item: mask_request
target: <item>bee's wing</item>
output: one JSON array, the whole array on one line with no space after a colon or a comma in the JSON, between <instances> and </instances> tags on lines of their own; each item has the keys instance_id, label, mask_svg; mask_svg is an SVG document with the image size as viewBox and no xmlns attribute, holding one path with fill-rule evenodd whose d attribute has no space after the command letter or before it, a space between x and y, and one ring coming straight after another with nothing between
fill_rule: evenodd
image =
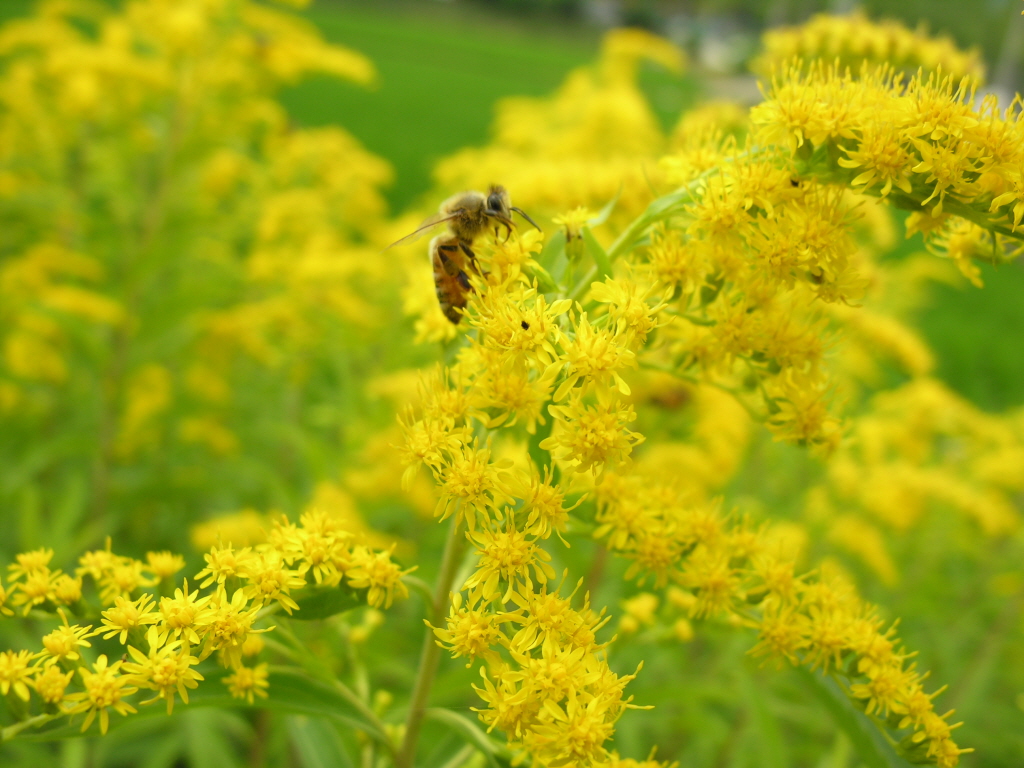
<instances>
[{"instance_id":1,"label":"bee's wing","mask_svg":"<svg viewBox=\"0 0 1024 768\"><path fill-rule=\"evenodd\" d=\"M435 214L429 217L414 231L387 246L384 251L396 246L413 241L424 235L426 231L437 225L455 219L461 214L457 212L450 214Z\"/></svg>"}]
</instances>

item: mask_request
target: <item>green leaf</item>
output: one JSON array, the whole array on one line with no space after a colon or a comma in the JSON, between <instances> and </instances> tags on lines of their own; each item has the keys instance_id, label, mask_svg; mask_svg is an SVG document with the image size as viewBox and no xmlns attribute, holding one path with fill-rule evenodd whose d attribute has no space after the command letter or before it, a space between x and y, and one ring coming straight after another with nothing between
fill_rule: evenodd
<instances>
[{"instance_id":1,"label":"green leaf","mask_svg":"<svg viewBox=\"0 0 1024 768\"><path fill-rule=\"evenodd\" d=\"M182 730L185 740L183 757L187 758L188 765L198 768L230 768L239 764L235 757L235 750L227 731L223 726L223 712L207 713L186 710L180 715L186 722L186 726Z\"/></svg>"},{"instance_id":2,"label":"green leaf","mask_svg":"<svg viewBox=\"0 0 1024 768\"><path fill-rule=\"evenodd\" d=\"M497 756L500 750L499 745L495 744L485 732L472 720L454 711L440 708L431 708L426 710L425 715L428 718L445 725L461 735L466 741L479 749L486 757L489 765L493 768L501 768Z\"/></svg>"},{"instance_id":3,"label":"green leaf","mask_svg":"<svg viewBox=\"0 0 1024 768\"><path fill-rule=\"evenodd\" d=\"M612 265L607 253L601 244L597 241L589 227L584 227L582 230L582 236L587 252L590 253L596 265L598 273L596 278L601 279L612 276Z\"/></svg>"},{"instance_id":4,"label":"green leaf","mask_svg":"<svg viewBox=\"0 0 1024 768\"><path fill-rule=\"evenodd\" d=\"M908 768L909 764L897 755L893 747L885 740L880 731L864 714L857 709L835 681L801 667L794 668L821 704L827 709L834 722L850 740L862 761L869 768Z\"/></svg>"},{"instance_id":5,"label":"green leaf","mask_svg":"<svg viewBox=\"0 0 1024 768\"><path fill-rule=\"evenodd\" d=\"M303 768L352 768L353 764L334 725L327 719L310 717L303 715L295 715L287 717L287 726L290 738Z\"/></svg>"},{"instance_id":6,"label":"green leaf","mask_svg":"<svg viewBox=\"0 0 1024 768\"><path fill-rule=\"evenodd\" d=\"M770 708L767 698L758 687L756 680L741 666L739 670L739 686L747 705L752 712L754 724L758 739L758 765L762 768L787 768L791 763L777 718Z\"/></svg>"},{"instance_id":7,"label":"green leaf","mask_svg":"<svg viewBox=\"0 0 1024 768\"><path fill-rule=\"evenodd\" d=\"M560 259L565 260L566 235L564 229L559 229L548 238L537 259L538 263L546 270L554 274Z\"/></svg>"},{"instance_id":8,"label":"green leaf","mask_svg":"<svg viewBox=\"0 0 1024 768\"><path fill-rule=\"evenodd\" d=\"M670 193L651 202L643 214L642 218L653 220L663 217L666 213L677 207L682 202L691 198L692 194L691 189L685 188L674 192Z\"/></svg>"},{"instance_id":9,"label":"green leaf","mask_svg":"<svg viewBox=\"0 0 1024 768\"><path fill-rule=\"evenodd\" d=\"M540 265L529 267L526 270L528 276L536 279L538 287L541 293L554 293L558 291L559 287L552 275Z\"/></svg>"},{"instance_id":10,"label":"green leaf","mask_svg":"<svg viewBox=\"0 0 1024 768\"><path fill-rule=\"evenodd\" d=\"M308 586L291 595L300 608L291 618L298 620L320 620L350 610L365 604L365 596L359 592L343 586L330 587L326 586Z\"/></svg>"},{"instance_id":11,"label":"green leaf","mask_svg":"<svg viewBox=\"0 0 1024 768\"><path fill-rule=\"evenodd\" d=\"M610 216L622 192L621 184L614 197L603 207L596 217L588 220L587 224L591 227L599 226L605 223Z\"/></svg>"}]
</instances>

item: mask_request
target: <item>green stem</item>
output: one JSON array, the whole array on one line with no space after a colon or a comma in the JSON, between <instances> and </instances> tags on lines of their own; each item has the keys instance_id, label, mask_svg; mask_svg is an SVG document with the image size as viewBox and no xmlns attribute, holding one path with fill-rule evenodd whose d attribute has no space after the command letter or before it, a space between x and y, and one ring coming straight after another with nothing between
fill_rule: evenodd
<instances>
[{"instance_id":1,"label":"green stem","mask_svg":"<svg viewBox=\"0 0 1024 768\"><path fill-rule=\"evenodd\" d=\"M423 644L418 673L407 718L404 737L396 762L396 768L413 768L418 737L426 711L430 693L440 659L441 650L432 631L428 628ZM440 625L444 620L450 600L450 594L460 559L463 541L461 533L461 517L456 513L452 518L432 601L431 621L434 626Z\"/></svg>"},{"instance_id":2,"label":"green stem","mask_svg":"<svg viewBox=\"0 0 1024 768\"><path fill-rule=\"evenodd\" d=\"M477 752L476 748L471 745L465 745L462 749L453 756L442 768L461 768L467 764L471 757L473 757Z\"/></svg>"},{"instance_id":3,"label":"green stem","mask_svg":"<svg viewBox=\"0 0 1024 768\"><path fill-rule=\"evenodd\" d=\"M282 637L288 640L289 644L280 643L269 637L264 639L267 645L298 664L305 671L326 680L357 711L373 729L367 733L385 747L397 763L396 751L389 738L384 724L368 704L354 691L334 675L330 669L311 656L302 644L287 627L278 626L276 631Z\"/></svg>"},{"instance_id":4,"label":"green stem","mask_svg":"<svg viewBox=\"0 0 1024 768\"><path fill-rule=\"evenodd\" d=\"M419 593L424 599L428 611L432 609L433 597L433 591L429 584L420 578L412 576L403 576L402 581L411 589Z\"/></svg>"},{"instance_id":5,"label":"green stem","mask_svg":"<svg viewBox=\"0 0 1024 768\"><path fill-rule=\"evenodd\" d=\"M57 713L55 714L40 714L10 726L0 729L0 743L10 740L17 736L20 732L29 728L40 726L56 718L64 716L65 713Z\"/></svg>"}]
</instances>

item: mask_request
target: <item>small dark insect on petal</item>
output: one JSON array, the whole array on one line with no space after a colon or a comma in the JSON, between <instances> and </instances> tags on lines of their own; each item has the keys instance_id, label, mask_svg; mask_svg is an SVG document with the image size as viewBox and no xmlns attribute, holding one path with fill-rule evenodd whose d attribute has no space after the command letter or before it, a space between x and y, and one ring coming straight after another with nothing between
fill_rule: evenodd
<instances>
[{"instance_id":1,"label":"small dark insect on petal","mask_svg":"<svg viewBox=\"0 0 1024 768\"><path fill-rule=\"evenodd\" d=\"M799 187L801 182L797 179L790 178L790 183L792 187Z\"/></svg>"},{"instance_id":2,"label":"small dark insect on petal","mask_svg":"<svg viewBox=\"0 0 1024 768\"><path fill-rule=\"evenodd\" d=\"M522 321L521 322L521 326L524 330L528 330L530 327L529 323L524 320Z\"/></svg>"}]
</instances>

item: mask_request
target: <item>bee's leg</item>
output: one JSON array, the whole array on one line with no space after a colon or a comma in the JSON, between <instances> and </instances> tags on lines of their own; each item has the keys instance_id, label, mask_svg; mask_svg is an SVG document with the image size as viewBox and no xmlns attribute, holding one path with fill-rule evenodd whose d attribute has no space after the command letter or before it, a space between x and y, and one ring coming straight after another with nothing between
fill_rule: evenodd
<instances>
[{"instance_id":1,"label":"bee's leg","mask_svg":"<svg viewBox=\"0 0 1024 768\"><path fill-rule=\"evenodd\" d=\"M458 275L461 271L458 266L451 257L458 249L457 245L447 244L437 246L439 258L446 273L452 276Z\"/></svg>"},{"instance_id":2,"label":"bee's leg","mask_svg":"<svg viewBox=\"0 0 1024 768\"><path fill-rule=\"evenodd\" d=\"M474 272L481 274L475 254L469 246L468 242L459 240L459 246L464 254L468 257L470 265Z\"/></svg>"},{"instance_id":3,"label":"bee's leg","mask_svg":"<svg viewBox=\"0 0 1024 768\"><path fill-rule=\"evenodd\" d=\"M460 285L463 289L468 291L472 289L468 275L463 270L459 270L457 278Z\"/></svg>"}]
</instances>

